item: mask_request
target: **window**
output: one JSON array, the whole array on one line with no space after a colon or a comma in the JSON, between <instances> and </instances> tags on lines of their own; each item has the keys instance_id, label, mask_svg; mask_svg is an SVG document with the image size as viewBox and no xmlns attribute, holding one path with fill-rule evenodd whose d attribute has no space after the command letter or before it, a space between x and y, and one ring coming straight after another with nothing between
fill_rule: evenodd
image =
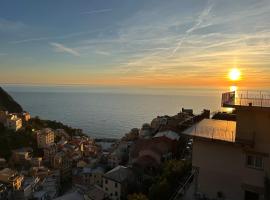
<instances>
[{"instance_id":1,"label":"window","mask_svg":"<svg viewBox=\"0 0 270 200\"><path fill-rule=\"evenodd\" d=\"M115 188L119 187L118 186L117 182L116 184L115 182Z\"/></svg>"},{"instance_id":2,"label":"window","mask_svg":"<svg viewBox=\"0 0 270 200\"><path fill-rule=\"evenodd\" d=\"M263 169L263 158L262 156L254 155L247 155L246 161L246 165L249 167L259 169Z\"/></svg>"},{"instance_id":3,"label":"window","mask_svg":"<svg viewBox=\"0 0 270 200\"><path fill-rule=\"evenodd\" d=\"M115 192L115 196L118 196L118 192Z\"/></svg>"},{"instance_id":4,"label":"window","mask_svg":"<svg viewBox=\"0 0 270 200\"><path fill-rule=\"evenodd\" d=\"M108 180L106 178L105 183L106 184L108 184Z\"/></svg>"}]
</instances>

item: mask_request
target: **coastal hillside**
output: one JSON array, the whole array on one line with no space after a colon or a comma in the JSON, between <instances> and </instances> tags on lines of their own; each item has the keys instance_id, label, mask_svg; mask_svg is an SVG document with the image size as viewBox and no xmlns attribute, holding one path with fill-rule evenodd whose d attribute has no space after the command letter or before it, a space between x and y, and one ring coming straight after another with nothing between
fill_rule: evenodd
<instances>
[{"instance_id":1,"label":"coastal hillside","mask_svg":"<svg viewBox=\"0 0 270 200\"><path fill-rule=\"evenodd\" d=\"M8 94L5 90L0 87L0 110L5 110L11 113L21 113L23 110L23 108Z\"/></svg>"}]
</instances>

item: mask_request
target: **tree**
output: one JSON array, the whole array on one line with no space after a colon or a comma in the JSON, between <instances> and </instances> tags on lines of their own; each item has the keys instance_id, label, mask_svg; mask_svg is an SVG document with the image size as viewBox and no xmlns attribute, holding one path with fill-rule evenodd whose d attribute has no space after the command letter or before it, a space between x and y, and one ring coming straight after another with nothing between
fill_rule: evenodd
<instances>
[{"instance_id":1,"label":"tree","mask_svg":"<svg viewBox=\"0 0 270 200\"><path fill-rule=\"evenodd\" d=\"M185 177L188 175L191 169L191 165L190 162L179 160L170 160L165 163L163 167L162 173L157 177L156 178L155 183L150 187L149 192L149 198L152 200L158 200L169 199L172 194L178 186L179 184L183 179Z\"/></svg>"},{"instance_id":2,"label":"tree","mask_svg":"<svg viewBox=\"0 0 270 200\"><path fill-rule=\"evenodd\" d=\"M128 200L148 200L147 196L141 193L133 193L135 194L128 195Z\"/></svg>"},{"instance_id":3,"label":"tree","mask_svg":"<svg viewBox=\"0 0 270 200\"><path fill-rule=\"evenodd\" d=\"M163 179L159 181L151 186L149 192L149 196L150 200L162 200L169 199L171 192L172 192L169 184L167 180L168 179Z\"/></svg>"}]
</instances>

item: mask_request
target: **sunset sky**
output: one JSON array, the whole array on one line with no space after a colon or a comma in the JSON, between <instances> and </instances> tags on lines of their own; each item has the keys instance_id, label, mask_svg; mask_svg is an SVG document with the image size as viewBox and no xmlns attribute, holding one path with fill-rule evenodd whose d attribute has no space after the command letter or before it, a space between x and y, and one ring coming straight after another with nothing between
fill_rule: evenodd
<instances>
[{"instance_id":1,"label":"sunset sky","mask_svg":"<svg viewBox=\"0 0 270 200\"><path fill-rule=\"evenodd\" d=\"M225 86L231 84L227 76L231 68L238 68L241 72L241 79L237 84L249 87L270 87L270 0L218 0L214 1L198 0L50 0L43 1L31 0L0 0L0 83L39 84L83 84L105 86L133 86L170 87L203 86L208 87Z\"/></svg>"}]
</instances>

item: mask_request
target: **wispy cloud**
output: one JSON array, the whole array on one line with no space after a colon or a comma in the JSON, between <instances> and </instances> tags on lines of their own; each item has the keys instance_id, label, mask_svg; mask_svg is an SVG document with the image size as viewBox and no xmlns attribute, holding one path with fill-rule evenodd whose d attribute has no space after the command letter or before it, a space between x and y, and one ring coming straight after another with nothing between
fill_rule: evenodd
<instances>
[{"instance_id":1,"label":"wispy cloud","mask_svg":"<svg viewBox=\"0 0 270 200\"><path fill-rule=\"evenodd\" d=\"M17 31L21 29L26 27L27 26L23 23L19 21L15 21L9 20L2 18L0 18L0 31L6 32L13 31Z\"/></svg>"},{"instance_id":2,"label":"wispy cloud","mask_svg":"<svg viewBox=\"0 0 270 200\"><path fill-rule=\"evenodd\" d=\"M98 32L106 30L108 28L102 28L104 29L100 29L88 31L76 32L68 34L61 35L48 37L44 37L30 38L25 39L21 40L10 41L11 44L17 44L30 42L41 41L61 39L67 39L75 37L79 37L80 36L89 34Z\"/></svg>"},{"instance_id":3,"label":"wispy cloud","mask_svg":"<svg viewBox=\"0 0 270 200\"><path fill-rule=\"evenodd\" d=\"M141 80L152 79L184 79L188 77L194 78L192 82L198 83L201 78L210 79L214 82L224 76L229 68L235 66L234 59L238 60L237 66L245 72L245 76L254 77L260 73L269 77L270 51L270 20L270 1L266 0L247 2L243 0L210 1L206 4L207 0L190 2L192 8L185 8L180 1L175 1L169 4L161 0L159 4L147 5L115 23L114 19L110 21L113 25L105 30L98 30L96 34L92 34L88 37L79 37L91 32L77 32L59 36L32 38L12 42L16 43L22 43L46 40L46 44L52 40L60 43L49 43L58 52L65 52L75 56L81 56L84 63L88 62L93 64L93 68L85 67L85 69L94 73L107 74L117 77L137 78ZM99 16L94 13L110 13L111 9L89 10L83 14L92 14L94 19ZM65 38L78 37L74 40L61 41ZM73 44L70 46L66 47L66 44ZM98 67L102 65L102 71ZM108 56L109 60L104 56Z\"/></svg>"},{"instance_id":4,"label":"wispy cloud","mask_svg":"<svg viewBox=\"0 0 270 200\"><path fill-rule=\"evenodd\" d=\"M111 9L101 9L97 10L93 10L80 13L83 14L88 14L86 15L96 14L110 12L113 10Z\"/></svg>"},{"instance_id":5,"label":"wispy cloud","mask_svg":"<svg viewBox=\"0 0 270 200\"><path fill-rule=\"evenodd\" d=\"M111 55L109 52L97 50L97 51L94 52L99 55L107 56Z\"/></svg>"},{"instance_id":6,"label":"wispy cloud","mask_svg":"<svg viewBox=\"0 0 270 200\"><path fill-rule=\"evenodd\" d=\"M208 1L208 5L206 7L198 17L194 25L186 31L184 35L180 38L178 43L177 44L177 45L173 51L172 54L173 55L175 54L182 44L191 33L197 29L200 28L205 19L207 18L213 6L213 4L210 4Z\"/></svg>"},{"instance_id":7,"label":"wispy cloud","mask_svg":"<svg viewBox=\"0 0 270 200\"><path fill-rule=\"evenodd\" d=\"M80 56L80 53L74 49L67 47L62 44L59 43L51 42L50 45L53 46L55 51L58 52L63 52L68 53L74 56Z\"/></svg>"}]
</instances>

